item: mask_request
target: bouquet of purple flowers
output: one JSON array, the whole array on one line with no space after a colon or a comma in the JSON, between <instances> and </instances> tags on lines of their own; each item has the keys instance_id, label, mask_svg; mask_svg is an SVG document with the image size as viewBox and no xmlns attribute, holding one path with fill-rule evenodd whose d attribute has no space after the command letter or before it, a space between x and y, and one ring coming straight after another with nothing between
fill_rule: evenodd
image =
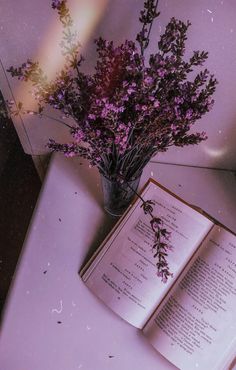
<instances>
[{"instance_id":1,"label":"bouquet of purple flowers","mask_svg":"<svg viewBox=\"0 0 236 370\"><path fill-rule=\"evenodd\" d=\"M182 146L199 143L207 138L205 132L189 133L193 124L212 108L213 102L212 95L215 90L217 81L206 69L198 73L191 82L187 75L192 72L195 66L202 66L209 53L196 51L188 61L184 61L186 34L190 24L172 18L160 38L157 53L151 54L147 61L144 52L148 46L151 28L156 17L158 17L157 8L158 1L146 0L140 14L141 30L137 36L137 43L128 40L116 47L113 42L99 38L95 41L98 55L94 74L90 75L84 74L80 68L85 59L80 53L80 44L78 35L73 27L73 23L66 0L52 0L52 8L57 10L63 28L62 51L65 56L65 66L53 81L49 81L37 62L29 60L18 68L10 67L8 71L21 80L30 81L33 85L33 93L38 103L38 112L32 112L25 110L22 103L18 103L16 114L20 112L43 115L44 106L49 105L63 113L64 124L68 126L72 139L70 143L56 143L53 139L49 140L48 146L51 150L63 152L67 156L80 156L85 158L105 176L113 180L123 179L128 180L136 178L154 155L159 152L164 152L171 146ZM73 127L66 122L66 117L71 117L75 120Z\"/></svg>"}]
</instances>

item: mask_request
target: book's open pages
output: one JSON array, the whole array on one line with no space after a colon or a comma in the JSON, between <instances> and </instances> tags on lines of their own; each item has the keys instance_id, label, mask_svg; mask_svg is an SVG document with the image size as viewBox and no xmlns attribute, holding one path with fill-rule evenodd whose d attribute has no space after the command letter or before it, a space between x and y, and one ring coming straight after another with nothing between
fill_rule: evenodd
<instances>
[{"instance_id":1,"label":"book's open pages","mask_svg":"<svg viewBox=\"0 0 236 370\"><path fill-rule=\"evenodd\" d=\"M143 331L155 348L170 361L182 370L197 369L205 370L214 369L222 370L227 362L234 357L236 348L236 236L223 228L215 225L206 238L190 263L183 272L176 283L148 322Z\"/></svg>"},{"instance_id":2,"label":"book's open pages","mask_svg":"<svg viewBox=\"0 0 236 370\"><path fill-rule=\"evenodd\" d=\"M208 218L185 203L154 182L150 181L143 191L142 196L145 200L151 200L155 202L153 214L162 218L167 228L171 233L171 243L174 247L173 251L169 253L168 260L170 268L174 275L165 285L156 274L156 268L152 250L153 234L150 225L150 216L146 215L141 207L142 201L138 199L130 210L121 221L114 231L110 234L101 247L100 251L94 260L81 274L86 286L108 306L125 320L138 328L142 328L169 290L189 260L213 226L213 222Z\"/></svg>"}]
</instances>

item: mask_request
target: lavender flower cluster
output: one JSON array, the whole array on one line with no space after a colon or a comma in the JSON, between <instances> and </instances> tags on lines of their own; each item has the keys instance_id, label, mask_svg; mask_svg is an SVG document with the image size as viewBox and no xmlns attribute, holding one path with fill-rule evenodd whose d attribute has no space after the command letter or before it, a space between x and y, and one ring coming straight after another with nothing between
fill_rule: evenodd
<instances>
[{"instance_id":1,"label":"lavender flower cluster","mask_svg":"<svg viewBox=\"0 0 236 370\"><path fill-rule=\"evenodd\" d=\"M205 132L190 133L193 124L212 108L213 102L212 95L215 90L217 82L207 69L199 72L191 82L187 76L197 66L202 66L209 53L196 51L188 61L184 61L186 35L190 24L172 18L160 38L157 53L151 54L147 61L143 53L148 46L150 33L154 20L160 14L156 12L158 1L146 0L140 14L141 30L137 36L137 43L128 40L116 47L113 42L99 38L95 41L98 55L94 75L83 74L80 67L84 60L79 51L80 47L79 39L65 0L52 0L52 8L57 11L63 27L62 51L65 57L65 66L53 81L49 81L37 62L28 61L18 68L10 67L8 71L15 77L33 83L33 93L38 103L38 112L27 111L20 102L17 107L16 114L23 112L43 115L44 106L49 105L62 112L63 117L73 117L75 123L73 127L67 124L65 118L63 122L70 130L72 138L71 143L57 143L53 140L49 140L48 147L54 151L61 151L67 156L81 156L89 160L92 165L97 166L100 172L113 180L121 177L128 180L137 177L150 159L158 152L164 152L170 147L197 144L206 139Z\"/></svg>"}]
</instances>

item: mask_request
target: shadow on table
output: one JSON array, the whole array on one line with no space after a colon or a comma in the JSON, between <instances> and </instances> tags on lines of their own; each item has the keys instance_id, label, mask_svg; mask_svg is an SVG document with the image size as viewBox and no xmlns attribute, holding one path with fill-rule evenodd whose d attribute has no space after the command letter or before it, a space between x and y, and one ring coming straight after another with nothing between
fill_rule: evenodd
<instances>
[{"instance_id":1,"label":"shadow on table","mask_svg":"<svg viewBox=\"0 0 236 370\"><path fill-rule=\"evenodd\" d=\"M41 183L35 169L31 156L24 153L18 140L15 143L0 177L0 279L1 283L0 294L0 313L3 307L9 287L11 283L19 256L22 248L25 236L28 228L41 186Z\"/></svg>"},{"instance_id":2,"label":"shadow on table","mask_svg":"<svg viewBox=\"0 0 236 370\"><path fill-rule=\"evenodd\" d=\"M116 223L118 222L119 218L110 216L104 212L104 215L101 221L101 225L102 225L97 231L97 233L96 233L89 249L83 262L82 266L79 267L80 270L89 260L98 249L111 230L112 230Z\"/></svg>"},{"instance_id":3,"label":"shadow on table","mask_svg":"<svg viewBox=\"0 0 236 370\"><path fill-rule=\"evenodd\" d=\"M236 225L235 221L236 215L236 176L233 171L223 170L209 170L210 174L208 189L202 196L202 202L204 210L209 212L215 219L227 227L236 234ZM215 197L209 197L210 190L215 193Z\"/></svg>"}]
</instances>

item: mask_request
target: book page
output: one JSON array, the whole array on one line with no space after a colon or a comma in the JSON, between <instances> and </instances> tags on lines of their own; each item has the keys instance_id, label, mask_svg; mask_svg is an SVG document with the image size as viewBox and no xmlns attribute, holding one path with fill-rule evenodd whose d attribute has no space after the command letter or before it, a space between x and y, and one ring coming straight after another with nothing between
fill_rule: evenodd
<instances>
[{"instance_id":1,"label":"book page","mask_svg":"<svg viewBox=\"0 0 236 370\"><path fill-rule=\"evenodd\" d=\"M198 251L189 267L181 274L180 278L144 329L144 333L156 349L169 360L182 370L197 369L206 370L223 369L226 361L236 353L236 237L231 233L220 227L215 225Z\"/></svg>"},{"instance_id":2,"label":"book page","mask_svg":"<svg viewBox=\"0 0 236 370\"><path fill-rule=\"evenodd\" d=\"M86 285L115 312L132 325L141 328L163 298L183 267L209 230L212 226L212 222L207 218L171 195L154 183L150 183L142 195L145 200L152 199L155 203L153 214L163 219L166 227L171 233L171 243L175 249L169 253L168 260L170 268L175 277L169 278L167 283L163 283L156 273L157 271L152 249L154 235L150 225L150 216L144 214L140 199L134 206L112 235L106 242L101 252L83 277Z\"/></svg>"}]
</instances>

